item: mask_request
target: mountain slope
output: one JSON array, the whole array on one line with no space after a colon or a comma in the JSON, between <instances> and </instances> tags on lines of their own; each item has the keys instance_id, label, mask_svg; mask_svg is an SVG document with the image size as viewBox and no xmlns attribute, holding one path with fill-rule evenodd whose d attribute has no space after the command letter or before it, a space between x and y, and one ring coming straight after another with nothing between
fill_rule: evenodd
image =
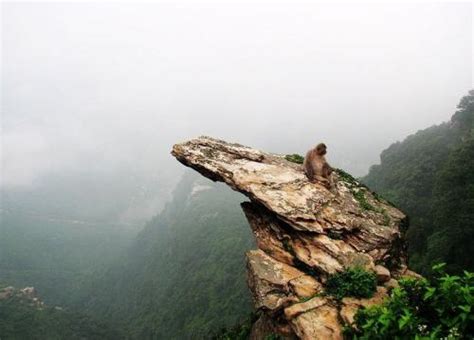
<instances>
[{"instance_id":1,"label":"mountain slope","mask_svg":"<svg viewBox=\"0 0 474 340\"><path fill-rule=\"evenodd\" d=\"M48 306L43 303L36 295L34 288L28 287L20 290L12 287L5 287L0 290L0 333L1 339L9 340L24 339L48 339L52 340L56 339L60 340L65 339L85 339L92 340L106 339L115 340L124 339L123 335L112 329L107 325L96 321L83 315L66 311L61 308Z\"/></svg>"},{"instance_id":2,"label":"mountain slope","mask_svg":"<svg viewBox=\"0 0 474 340\"><path fill-rule=\"evenodd\" d=\"M162 213L151 220L140 234L126 256L118 260L118 264L94 280L80 306L90 313L121 323L127 323L131 338L184 339L205 338L216 329L233 324L247 315L251 310L250 298L245 282L244 252L252 247L252 236L239 205L244 199L241 195L227 190L220 185L188 174L177 186L172 201L165 208Z\"/></svg>"},{"instance_id":3,"label":"mountain slope","mask_svg":"<svg viewBox=\"0 0 474 340\"><path fill-rule=\"evenodd\" d=\"M236 143L232 143L206 136L202 136L173 145L172 154L181 163L197 171L204 176L224 183L247 196L251 202L241 204L256 239L258 249L246 252L248 285L252 293L255 308L260 316L252 327L250 339L262 339L278 335L284 338L310 340L343 339L343 329L352 322L359 306L370 306L380 304L388 295L388 290L396 286L401 278L418 275L407 269L404 234L407 226L405 214L395 207L368 190L350 175L340 170L333 172L330 189L318 182L309 181L297 157L290 157L266 152Z\"/></svg>"},{"instance_id":4,"label":"mountain slope","mask_svg":"<svg viewBox=\"0 0 474 340\"><path fill-rule=\"evenodd\" d=\"M394 144L381 153L381 163L372 167L363 181L371 188L399 206L410 215L411 222L408 234L410 263L413 268L423 272L435 262L443 261L447 262L451 271L474 270L474 259L465 256L474 246L474 91L470 91L469 95L462 99L455 114L449 122L420 131L400 142Z\"/></svg>"},{"instance_id":5,"label":"mountain slope","mask_svg":"<svg viewBox=\"0 0 474 340\"><path fill-rule=\"evenodd\" d=\"M145 222L162 208L168 196L173 183L154 176L146 176L140 172L124 168L115 168L102 171L73 170L42 176L29 185L21 186L7 186L0 188L0 278L5 282L14 286L33 286L37 288L45 302L60 305L67 305L80 288L78 283L87 277L88 273L103 266L107 266L129 246Z\"/></svg>"}]
</instances>

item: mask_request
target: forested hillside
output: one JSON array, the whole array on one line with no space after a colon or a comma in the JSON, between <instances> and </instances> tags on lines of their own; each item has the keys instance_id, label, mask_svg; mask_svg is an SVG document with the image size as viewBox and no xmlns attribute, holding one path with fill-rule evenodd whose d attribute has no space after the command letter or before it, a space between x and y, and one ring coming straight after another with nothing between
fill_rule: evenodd
<instances>
[{"instance_id":1,"label":"forested hillside","mask_svg":"<svg viewBox=\"0 0 474 340\"><path fill-rule=\"evenodd\" d=\"M381 163L372 167L363 181L372 189L397 205L410 216L410 226L408 234L410 261L411 267L423 273L435 262L447 262L449 271L474 270L474 258L469 255L474 247L474 89L460 101L457 110L449 122L420 131L408 137L404 141L393 144L381 154Z\"/></svg>"},{"instance_id":2,"label":"forested hillside","mask_svg":"<svg viewBox=\"0 0 474 340\"><path fill-rule=\"evenodd\" d=\"M227 189L221 184L216 184L188 173L177 187L172 200L161 213L147 224L128 253L117 261L117 265L106 271L100 272L78 300L80 308L95 316L101 317L127 327L128 334L137 339L192 339L205 337L221 327L230 325L246 317L251 311L250 297L245 280L244 252L252 247L253 239L248 224L238 204L246 199L241 195Z\"/></svg>"},{"instance_id":3,"label":"forested hillside","mask_svg":"<svg viewBox=\"0 0 474 340\"><path fill-rule=\"evenodd\" d=\"M176 188L172 200L159 215L152 218L135 239L137 216L144 216L140 204L155 206L160 191L162 202L167 195L158 188L153 188L149 194L132 179L104 195L106 187L121 181L102 178L93 180L54 178L33 190L4 192L0 230L0 279L9 285L36 287L47 302L89 315L94 320L102 320L121 332L111 331L83 316L51 308L41 310L28 308L17 297L0 302L0 328L4 334L26 338L45 333L52 339L81 337L94 338L118 337L123 333L134 339L191 339L208 337L221 327L227 327L245 319L252 309L245 277L244 251L254 248L253 237L239 204L246 198L221 184L213 183L189 171ZM373 166L363 181L373 190L399 207L411 217L408 233L411 268L425 274L433 263L448 262L447 271L474 270L474 260L468 255L474 246L474 90L460 102L451 121L421 131L391 146L381 154L381 164Z\"/></svg>"},{"instance_id":4,"label":"forested hillside","mask_svg":"<svg viewBox=\"0 0 474 340\"><path fill-rule=\"evenodd\" d=\"M97 224L77 223L67 220L58 220L12 212L3 211L0 227L0 279L7 284L15 286L32 286L36 287L46 302L51 304L62 305L67 304L75 292L80 288L78 283L92 271L109 265L129 244L135 234L112 224Z\"/></svg>"},{"instance_id":5,"label":"forested hillside","mask_svg":"<svg viewBox=\"0 0 474 340\"><path fill-rule=\"evenodd\" d=\"M57 305L67 305L80 288L79 283L91 272L107 266L128 247L150 215L150 211L158 212L167 198L170 184L155 178L146 178L142 174L123 169L115 169L102 172L72 171L41 177L28 186L4 187L0 189L1 202L0 213L0 280L10 285L19 287L33 286L38 290L45 302Z\"/></svg>"},{"instance_id":6,"label":"forested hillside","mask_svg":"<svg viewBox=\"0 0 474 340\"><path fill-rule=\"evenodd\" d=\"M28 288L24 289L16 289L12 287L3 287L0 283L0 338L3 340L38 340L42 339L55 340L60 340L64 339L73 340L78 339L98 340L107 339L114 340L125 339L122 334L112 329L107 325L80 314L66 311L59 307L55 307L46 305L37 297L33 289Z\"/></svg>"}]
</instances>

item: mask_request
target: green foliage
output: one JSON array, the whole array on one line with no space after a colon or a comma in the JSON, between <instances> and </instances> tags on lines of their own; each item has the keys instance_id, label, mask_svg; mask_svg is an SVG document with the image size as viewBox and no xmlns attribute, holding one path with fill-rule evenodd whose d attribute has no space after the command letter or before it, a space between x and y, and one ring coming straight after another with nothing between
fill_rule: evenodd
<instances>
[{"instance_id":1,"label":"green foliage","mask_svg":"<svg viewBox=\"0 0 474 340\"><path fill-rule=\"evenodd\" d=\"M82 223L92 219L110 220L110 216L102 216L96 203L90 208L82 202L90 197L71 185L77 206L68 203L61 190L65 181L60 181L56 186L50 183L38 194L8 192L5 196L6 207L0 225L0 276L3 284L17 286L35 286L46 302L80 312L119 328L131 339L187 339L204 338L213 330L233 324L253 309L245 279L245 261L243 255L246 250L253 248L253 237L239 205L244 198L220 184L216 184L194 175L185 177L175 191L173 201L168 204L160 215L150 221L135 240L133 232L111 223ZM68 214L75 210L80 211L68 221ZM121 202L129 200L129 194L123 197L116 198ZM41 203L49 200L54 203L53 208ZM4 325L11 324L15 320L7 318ZM115 214L115 209L123 208L121 204L110 213ZM28 211L21 210L22 205L28 207ZM32 337L24 336L17 339L28 339ZM48 197L46 188L52 191ZM115 201L107 196L104 200ZM59 198L51 200L51 195Z\"/></svg>"},{"instance_id":2,"label":"green foliage","mask_svg":"<svg viewBox=\"0 0 474 340\"><path fill-rule=\"evenodd\" d=\"M353 186L359 186L361 185L353 176L341 169L337 168L335 170L341 180L346 182L352 185Z\"/></svg>"},{"instance_id":3,"label":"green foliage","mask_svg":"<svg viewBox=\"0 0 474 340\"><path fill-rule=\"evenodd\" d=\"M230 190L222 184L212 182L193 174L184 177L174 192L173 199L160 214L151 220L137 238L126 257L118 259L117 264L109 270L95 273L96 276L78 299L78 307L95 316L127 326L128 335L133 339L204 339L213 331L236 323L251 312L252 304L246 283L245 260L243 254L254 247L253 238L244 215L238 204L246 198Z\"/></svg>"},{"instance_id":4,"label":"green foliage","mask_svg":"<svg viewBox=\"0 0 474 340\"><path fill-rule=\"evenodd\" d=\"M376 290L377 282L375 273L366 271L363 268L355 267L354 268L350 268L342 272L331 275L327 280L326 289L326 293L333 296L337 299L341 299L345 297L349 297L368 298L372 297Z\"/></svg>"},{"instance_id":5,"label":"green foliage","mask_svg":"<svg viewBox=\"0 0 474 340\"><path fill-rule=\"evenodd\" d=\"M460 273L465 269L474 271L474 257L465 255L474 249L474 91L470 91L469 95L462 99L450 122L420 131L401 142L393 144L381 154L381 164L373 166L368 174L363 180L368 186L393 202L410 216L410 227L407 233L410 266L419 272L426 275L433 264L439 262L446 262L448 272Z\"/></svg>"},{"instance_id":6,"label":"green foliage","mask_svg":"<svg viewBox=\"0 0 474 340\"><path fill-rule=\"evenodd\" d=\"M343 170L341 169L335 169L335 170L339 177L339 179L349 184L350 191L355 199L359 202L360 206L364 210L369 210L381 213L384 213L385 210L377 209L369 203L366 197L365 193L368 188L351 175ZM381 201L384 200L375 193L371 192L375 199Z\"/></svg>"},{"instance_id":7,"label":"green foliage","mask_svg":"<svg viewBox=\"0 0 474 340\"><path fill-rule=\"evenodd\" d=\"M0 335L2 340L38 339L58 340L69 339L73 340L85 339L92 340L107 339L114 340L125 339L122 334L112 329L106 324L97 322L90 318L76 313L71 313L58 309L50 307L43 307L40 309L31 305L27 299L15 296L9 298L0 300Z\"/></svg>"},{"instance_id":8,"label":"green foliage","mask_svg":"<svg viewBox=\"0 0 474 340\"><path fill-rule=\"evenodd\" d=\"M363 190L359 188L360 189L352 189L351 192L352 193L354 198L359 202L360 206L363 210L367 210L376 211L376 210L367 200L365 194Z\"/></svg>"},{"instance_id":9,"label":"green foliage","mask_svg":"<svg viewBox=\"0 0 474 340\"><path fill-rule=\"evenodd\" d=\"M465 271L462 276L451 276L444 273L445 264L433 267L434 276L429 281L425 279L405 279L399 281L400 287L393 289L390 298L382 305L373 306L366 309L360 309L355 316L355 325L346 329L347 337L357 339L436 339L444 338L451 339L472 339L474 335L474 273Z\"/></svg>"},{"instance_id":10,"label":"green foliage","mask_svg":"<svg viewBox=\"0 0 474 340\"><path fill-rule=\"evenodd\" d=\"M459 124L460 127L466 131L472 133L472 128L474 125L474 115L472 114L474 111L474 90L470 90L468 95L462 98L460 102L457 107L458 109L452 118L452 122Z\"/></svg>"},{"instance_id":11,"label":"green foliage","mask_svg":"<svg viewBox=\"0 0 474 340\"><path fill-rule=\"evenodd\" d=\"M250 336L251 330L253 325L257 320L259 316L259 313L252 313L245 320L231 327L223 328L209 338L215 340L248 340ZM282 336L273 333L266 336L263 340L285 340Z\"/></svg>"},{"instance_id":12,"label":"green foliage","mask_svg":"<svg viewBox=\"0 0 474 340\"><path fill-rule=\"evenodd\" d=\"M123 249L132 242L141 223L135 227L118 221L131 204L130 198L140 188L135 177L127 173L116 170L112 173L99 173L63 172L37 179L33 185L22 187L0 187L1 206L0 229L0 278L10 285L18 287L33 286L37 289L46 303L63 306L71 302L71 298L80 290L79 284L94 269L105 267L122 253Z\"/></svg>"},{"instance_id":13,"label":"green foliage","mask_svg":"<svg viewBox=\"0 0 474 340\"><path fill-rule=\"evenodd\" d=\"M428 238L426 257L432 262L447 261L451 272L461 273L463 269L474 270L474 258L465 255L471 252L474 245L474 138L465 141L450 154L445 165L439 171L433 190L434 199L432 212L433 216L433 232Z\"/></svg>"},{"instance_id":14,"label":"green foliage","mask_svg":"<svg viewBox=\"0 0 474 340\"><path fill-rule=\"evenodd\" d=\"M357 189L351 188L351 192L354 198L358 201L360 206L362 210L369 211L373 211L382 214L384 218L383 221L384 225L389 225L391 219L387 212L384 208L377 208L370 204L367 199L365 194L364 189L359 188ZM378 200L382 200L380 198L376 197Z\"/></svg>"},{"instance_id":15,"label":"green foliage","mask_svg":"<svg viewBox=\"0 0 474 340\"><path fill-rule=\"evenodd\" d=\"M285 158L288 161L299 164L303 164L304 160L304 157L298 154L289 154L291 155L286 155Z\"/></svg>"},{"instance_id":16,"label":"green foliage","mask_svg":"<svg viewBox=\"0 0 474 340\"><path fill-rule=\"evenodd\" d=\"M121 229L117 226L103 223L84 225L58 218L47 218L14 211L2 211L0 227L0 276L3 281L15 287L34 286L40 293L46 303L64 306L71 302L71 297L80 290L80 282L88 279L89 272L95 268L101 268L105 267L117 258L122 253L122 248L133 240L132 232Z\"/></svg>"},{"instance_id":17,"label":"green foliage","mask_svg":"<svg viewBox=\"0 0 474 340\"><path fill-rule=\"evenodd\" d=\"M245 340L249 339L252 327L255 322L258 318L258 315L255 313L251 313L245 320L233 326L225 328L225 327L211 337L212 340Z\"/></svg>"},{"instance_id":18,"label":"green foliage","mask_svg":"<svg viewBox=\"0 0 474 340\"><path fill-rule=\"evenodd\" d=\"M377 208L370 204L366 197L366 193L368 189L365 185L361 183L348 173L341 169L334 169L338 175L340 180L346 182L349 186L350 191L353 196L358 202L361 209L365 211L372 211L383 214L383 224L387 226L390 224L391 219L386 210L382 208ZM374 192L371 192L372 196L378 201L388 204L390 204L389 202L383 199L379 195Z\"/></svg>"}]
</instances>

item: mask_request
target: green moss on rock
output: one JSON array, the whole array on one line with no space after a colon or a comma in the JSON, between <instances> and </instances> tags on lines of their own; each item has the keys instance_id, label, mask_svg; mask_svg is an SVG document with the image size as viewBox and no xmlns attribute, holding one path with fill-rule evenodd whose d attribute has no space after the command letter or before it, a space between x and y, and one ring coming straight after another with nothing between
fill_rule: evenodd
<instances>
[{"instance_id":1,"label":"green moss on rock","mask_svg":"<svg viewBox=\"0 0 474 340\"><path fill-rule=\"evenodd\" d=\"M304 157L298 154L290 154L285 156L285 159L288 161L299 164L303 164L304 160Z\"/></svg>"}]
</instances>

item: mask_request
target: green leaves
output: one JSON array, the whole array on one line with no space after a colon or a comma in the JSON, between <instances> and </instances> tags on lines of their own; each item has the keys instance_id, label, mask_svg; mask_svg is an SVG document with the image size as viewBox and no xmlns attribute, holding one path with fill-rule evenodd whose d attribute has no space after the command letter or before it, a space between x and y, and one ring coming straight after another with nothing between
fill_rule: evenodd
<instances>
[{"instance_id":1,"label":"green leaves","mask_svg":"<svg viewBox=\"0 0 474 340\"><path fill-rule=\"evenodd\" d=\"M450 339L471 339L474 335L474 274L466 271L463 276L451 276L444 273L445 264L440 264L433 267L434 275L430 281L423 279L403 279L399 281L400 287L393 289L390 298L382 305L359 310L355 317L355 324L346 329L346 333L350 338L359 339L435 339L443 338Z\"/></svg>"},{"instance_id":2,"label":"green leaves","mask_svg":"<svg viewBox=\"0 0 474 340\"><path fill-rule=\"evenodd\" d=\"M432 298L435 292L436 292L436 288L430 287L429 287L423 297L423 300L427 300L431 298L431 296Z\"/></svg>"},{"instance_id":3,"label":"green leaves","mask_svg":"<svg viewBox=\"0 0 474 340\"><path fill-rule=\"evenodd\" d=\"M114 329L109 325L84 315L67 311L46 305L39 307L34 304L31 298L16 294L8 298L0 299L0 333L1 339L52 339L50 340L63 339L116 340L125 339L125 335Z\"/></svg>"},{"instance_id":4,"label":"green leaves","mask_svg":"<svg viewBox=\"0 0 474 340\"><path fill-rule=\"evenodd\" d=\"M440 264L436 264L432 267L432 271L436 273L439 273L444 271L446 266L446 263L438 263Z\"/></svg>"},{"instance_id":5,"label":"green leaves","mask_svg":"<svg viewBox=\"0 0 474 340\"><path fill-rule=\"evenodd\" d=\"M304 157L298 154L289 154L291 155L286 155L285 158L288 161L299 164L303 164L304 160Z\"/></svg>"},{"instance_id":6,"label":"green leaves","mask_svg":"<svg viewBox=\"0 0 474 340\"><path fill-rule=\"evenodd\" d=\"M399 320L398 325L400 330L404 329L411 321L413 319L413 315L409 309L408 308L404 308L403 311L404 314L402 316Z\"/></svg>"},{"instance_id":7,"label":"green leaves","mask_svg":"<svg viewBox=\"0 0 474 340\"><path fill-rule=\"evenodd\" d=\"M223 328L216 333L208 337L213 340L245 340L249 339L253 323L258 319L259 315L258 313L251 313L245 320L240 323L233 326L234 327ZM266 340L279 340L278 336L274 338L270 336Z\"/></svg>"},{"instance_id":8,"label":"green leaves","mask_svg":"<svg viewBox=\"0 0 474 340\"><path fill-rule=\"evenodd\" d=\"M462 273L463 268L474 272L474 257L469 255L474 246L474 105L474 91L471 90L468 95L462 98L457 111L452 117L450 122L430 127L408 137L402 142L395 143L381 153L381 164L371 167L370 172L363 180L371 189L381 194L398 206L410 217L410 228L407 233L408 247L411 268L424 275L429 275L431 264L439 262L446 262L446 270L450 273Z\"/></svg>"},{"instance_id":9,"label":"green leaves","mask_svg":"<svg viewBox=\"0 0 474 340\"><path fill-rule=\"evenodd\" d=\"M376 290L376 277L375 273L365 271L364 269L357 267L350 268L343 272L335 274L329 277L326 287L326 293L333 296L337 299L342 299L343 297L350 296L361 298L370 298Z\"/></svg>"}]
</instances>

